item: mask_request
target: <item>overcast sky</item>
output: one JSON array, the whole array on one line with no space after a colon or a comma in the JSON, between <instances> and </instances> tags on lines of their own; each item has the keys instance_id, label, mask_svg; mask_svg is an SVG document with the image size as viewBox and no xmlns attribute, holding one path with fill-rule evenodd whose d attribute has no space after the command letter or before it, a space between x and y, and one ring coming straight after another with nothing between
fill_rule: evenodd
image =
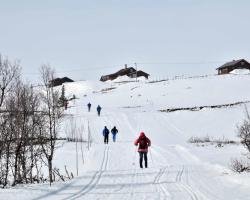
<instances>
[{"instance_id":1,"label":"overcast sky","mask_svg":"<svg viewBox=\"0 0 250 200\"><path fill-rule=\"evenodd\" d=\"M227 61L234 59L243 58L250 60L250 1L246 0L142 0L44 0L37 1L33 0L0 0L0 53L12 60L20 59L25 79L36 80L40 65L48 63L55 68L59 76L68 76L76 80L89 79L98 80L101 74L106 74L118 71L126 62L132 66L137 61L138 68L147 72L156 77L171 76L175 74L208 74L215 73L215 68Z\"/></svg>"}]
</instances>

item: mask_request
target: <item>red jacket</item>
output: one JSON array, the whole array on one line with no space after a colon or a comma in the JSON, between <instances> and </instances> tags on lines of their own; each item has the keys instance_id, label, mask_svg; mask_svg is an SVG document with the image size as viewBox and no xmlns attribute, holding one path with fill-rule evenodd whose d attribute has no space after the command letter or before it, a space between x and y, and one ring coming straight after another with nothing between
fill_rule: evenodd
<instances>
[{"instance_id":1,"label":"red jacket","mask_svg":"<svg viewBox=\"0 0 250 200\"><path fill-rule=\"evenodd\" d=\"M140 145L140 142L143 138L143 141L145 138L147 145L146 143L146 147L144 148L139 147L141 146L139 145L138 152L148 152L148 146L152 145L151 144L151 140L150 142L149 138L146 137L144 133L143 134L141 133L139 138L135 140L134 145L138 146L139 143Z\"/></svg>"}]
</instances>

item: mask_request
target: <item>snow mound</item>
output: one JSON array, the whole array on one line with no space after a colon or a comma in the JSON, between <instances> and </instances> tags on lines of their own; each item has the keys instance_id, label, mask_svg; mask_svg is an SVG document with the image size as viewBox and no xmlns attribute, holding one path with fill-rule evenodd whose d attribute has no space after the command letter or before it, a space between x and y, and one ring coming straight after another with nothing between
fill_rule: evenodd
<instances>
[{"instance_id":1,"label":"snow mound","mask_svg":"<svg viewBox=\"0 0 250 200\"><path fill-rule=\"evenodd\" d=\"M131 78L125 75L123 76L119 76L115 79L109 82L131 82L136 81L136 78ZM143 77L138 77L137 80L140 81L145 81L146 79L146 78L142 76Z\"/></svg>"},{"instance_id":2,"label":"snow mound","mask_svg":"<svg viewBox=\"0 0 250 200\"><path fill-rule=\"evenodd\" d=\"M232 71L231 70L230 74L234 74L241 75L250 74L250 70L246 69L236 69Z\"/></svg>"}]
</instances>

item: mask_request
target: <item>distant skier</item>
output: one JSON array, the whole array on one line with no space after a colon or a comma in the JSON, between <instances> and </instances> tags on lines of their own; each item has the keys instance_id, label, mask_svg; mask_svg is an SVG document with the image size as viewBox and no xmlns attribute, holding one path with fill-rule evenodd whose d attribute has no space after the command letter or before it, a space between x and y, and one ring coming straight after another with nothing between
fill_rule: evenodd
<instances>
[{"instance_id":1,"label":"distant skier","mask_svg":"<svg viewBox=\"0 0 250 200\"><path fill-rule=\"evenodd\" d=\"M64 102L64 107L66 111L68 108L68 101L66 99Z\"/></svg>"},{"instance_id":2,"label":"distant skier","mask_svg":"<svg viewBox=\"0 0 250 200\"><path fill-rule=\"evenodd\" d=\"M111 128L111 132L113 136L113 142L116 142L116 135L118 132L117 128L116 127L115 125L112 130Z\"/></svg>"},{"instance_id":3,"label":"distant skier","mask_svg":"<svg viewBox=\"0 0 250 200\"><path fill-rule=\"evenodd\" d=\"M103 130L104 142L106 144L108 144L109 140L109 131L107 127L105 126Z\"/></svg>"},{"instance_id":4,"label":"distant skier","mask_svg":"<svg viewBox=\"0 0 250 200\"><path fill-rule=\"evenodd\" d=\"M144 132L141 132L139 137L134 143L134 145L138 146L139 143L139 145L138 150L140 158L139 159L140 168L143 168L143 159L144 157L145 164L145 168L149 167L148 166L147 157L148 148L151 144L151 141L145 136Z\"/></svg>"},{"instance_id":5,"label":"distant skier","mask_svg":"<svg viewBox=\"0 0 250 200\"><path fill-rule=\"evenodd\" d=\"M88 108L88 112L90 112L91 107L91 103L90 102L87 104Z\"/></svg>"},{"instance_id":6,"label":"distant skier","mask_svg":"<svg viewBox=\"0 0 250 200\"><path fill-rule=\"evenodd\" d=\"M100 115L100 113L102 108L101 108L99 104L97 107L97 112L99 117Z\"/></svg>"}]
</instances>

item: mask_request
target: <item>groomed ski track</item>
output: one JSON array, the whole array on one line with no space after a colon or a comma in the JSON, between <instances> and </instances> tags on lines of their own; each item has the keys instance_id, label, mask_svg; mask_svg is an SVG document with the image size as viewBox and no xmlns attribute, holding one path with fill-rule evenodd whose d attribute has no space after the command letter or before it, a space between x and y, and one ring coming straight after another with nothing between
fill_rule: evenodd
<instances>
[{"instance_id":1,"label":"groomed ski track","mask_svg":"<svg viewBox=\"0 0 250 200\"><path fill-rule=\"evenodd\" d=\"M238 199L249 199L249 196L241 196L241 191L246 189L224 178L223 173L214 166L205 164L197 157L189 152L185 146L186 141L182 138L183 136L180 129L173 124L167 119L167 115L160 113L148 113L146 119L144 112L136 112L135 115L132 111L119 113L112 111L104 113L101 117L97 117L95 113L84 113L84 120L89 120L93 141L91 149L92 156L88 161L87 168L92 170L86 171L83 176L80 176L69 182L53 186L50 191L35 198L35 200L46 199L58 199L63 200L86 199L90 200L94 199L117 200L135 199L146 200L194 200L209 199L213 200ZM138 130L145 130L145 133L151 138L152 142L151 150L148 154L149 164L149 169L140 169L138 166L138 156L132 141L138 136ZM119 130L117 143L113 143L110 136L110 141L108 145L103 144L103 139L101 131L105 124L110 128L115 124ZM157 124L158 129L156 131L150 130L151 124ZM83 116L76 113L75 117L80 118ZM246 194L245 190L242 194Z\"/></svg>"}]
</instances>

